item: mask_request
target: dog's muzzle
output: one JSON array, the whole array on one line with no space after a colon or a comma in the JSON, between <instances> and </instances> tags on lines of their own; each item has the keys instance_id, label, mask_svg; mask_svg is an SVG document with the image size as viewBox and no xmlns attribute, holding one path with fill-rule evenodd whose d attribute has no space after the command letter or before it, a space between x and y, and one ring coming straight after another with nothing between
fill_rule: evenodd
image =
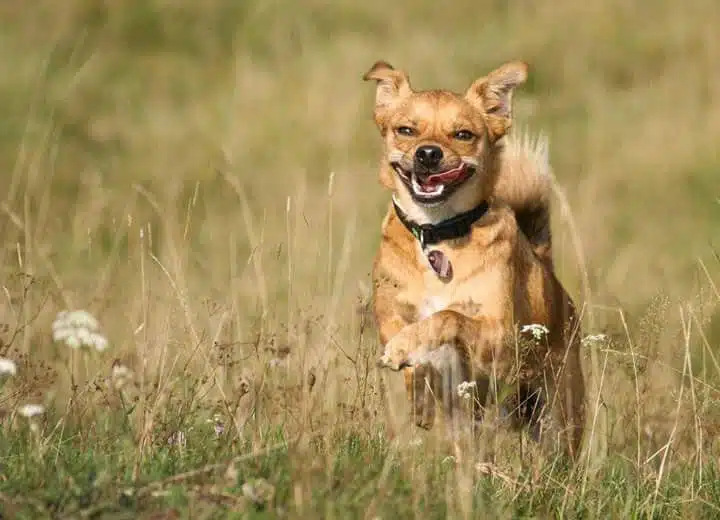
<instances>
[{"instance_id":1,"label":"dog's muzzle","mask_svg":"<svg viewBox=\"0 0 720 520\"><path fill-rule=\"evenodd\" d=\"M391 165L409 190L412 197L416 202L427 204L438 203L446 199L463 183L475 173L475 166L463 163L454 168L435 173L430 173L427 168L415 168L411 171L405 169L396 161Z\"/></svg>"}]
</instances>

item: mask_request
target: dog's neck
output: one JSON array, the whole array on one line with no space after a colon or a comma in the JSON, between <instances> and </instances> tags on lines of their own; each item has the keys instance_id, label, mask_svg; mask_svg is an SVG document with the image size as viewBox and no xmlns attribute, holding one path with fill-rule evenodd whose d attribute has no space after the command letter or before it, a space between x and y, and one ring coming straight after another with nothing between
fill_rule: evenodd
<instances>
[{"instance_id":1,"label":"dog's neck","mask_svg":"<svg viewBox=\"0 0 720 520\"><path fill-rule=\"evenodd\" d=\"M427 252L428 247L444 241L457 239L465 236L470 233L473 225L486 214L489 208L487 201L483 201L471 210L459 214L438 224L419 224L411 220L398 205L396 201L393 201L396 216L406 228L418 241L423 252Z\"/></svg>"}]
</instances>

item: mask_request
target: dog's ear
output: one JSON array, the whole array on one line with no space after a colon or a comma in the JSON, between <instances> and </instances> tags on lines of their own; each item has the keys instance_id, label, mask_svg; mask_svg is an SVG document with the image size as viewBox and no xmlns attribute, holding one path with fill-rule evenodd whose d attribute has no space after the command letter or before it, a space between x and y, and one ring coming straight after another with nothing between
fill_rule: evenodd
<instances>
[{"instance_id":1,"label":"dog's ear","mask_svg":"<svg viewBox=\"0 0 720 520\"><path fill-rule=\"evenodd\" d=\"M375 109L375 116L379 124L382 119L386 109L393 105L397 100L406 97L412 92L409 80L405 72L394 69L391 65L383 61L377 61L363 77L363 80L368 81L373 80L377 82Z\"/></svg>"},{"instance_id":2,"label":"dog's ear","mask_svg":"<svg viewBox=\"0 0 720 520\"><path fill-rule=\"evenodd\" d=\"M505 134L512 124L512 101L514 89L526 81L528 73L528 64L521 61L513 61L505 64L483 77L476 80L467 91L464 97L483 112L490 136L492 141L497 140Z\"/></svg>"}]
</instances>

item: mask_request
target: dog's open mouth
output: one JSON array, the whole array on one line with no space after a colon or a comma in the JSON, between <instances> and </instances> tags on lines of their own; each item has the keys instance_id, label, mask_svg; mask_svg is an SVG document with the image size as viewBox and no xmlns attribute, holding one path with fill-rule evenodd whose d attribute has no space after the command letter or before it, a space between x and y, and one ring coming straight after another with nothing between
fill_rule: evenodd
<instances>
[{"instance_id":1,"label":"dog's open mouth","mask_svg":"<svg viewBox=\"0 0 720 520\"><path fill-rule=\"evenodd\" d=\"M474 173L474 168L462 162L458 167L441 172L421 177L414 172L405 170L399 163L395 162L391 164L409 190L412 196L416 201L424 203L433 203L442 201L448 197L466 180Z\"/></svg>"}]
</instances>

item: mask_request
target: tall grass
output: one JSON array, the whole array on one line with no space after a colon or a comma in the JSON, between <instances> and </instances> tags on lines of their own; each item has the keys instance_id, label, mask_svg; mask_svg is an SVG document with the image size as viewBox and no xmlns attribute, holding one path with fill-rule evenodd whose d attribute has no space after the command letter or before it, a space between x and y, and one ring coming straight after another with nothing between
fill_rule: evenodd
<instances>
[{"instance_id":1,"label":"tall grass","mask_svg":"<svg viewBox=\"0 0 720 520\"><path fill-rule=\"evenodd\" d=\"M0 355L17 363L18 373L3 380L0 402L0 502L4 516L158 517L272 516L313 517L715 517L719 506L717 433L720 429L718 275L717 137L720 127L717 26L720 7L709 0L691 2L495 2L319 2L149 2L69 0L62 5L9 3L0 8L0 111L0 286ZM372 89L359 78L379 57L407 70L417 88L444 87L459 90L506 59L523 58L532 63L531 81L516 94L517 122L549 134L558 191L553 216L558 274L583 309L586 333L607 338L585 341L584 364L590 387L586 450L577 468L542 455L531 442L489 420L477 439L449 440L411 427L400 378L374 369L378 343L369 308L369 273L388 196L376 180L380 141L371 119ZM73 350L52 339L52 323L59 311L85 308L99 319L110 346L105 352ZM44 404L46 413L30 422L19 414L21 404Z\"/></svg>"}]
</instances>

